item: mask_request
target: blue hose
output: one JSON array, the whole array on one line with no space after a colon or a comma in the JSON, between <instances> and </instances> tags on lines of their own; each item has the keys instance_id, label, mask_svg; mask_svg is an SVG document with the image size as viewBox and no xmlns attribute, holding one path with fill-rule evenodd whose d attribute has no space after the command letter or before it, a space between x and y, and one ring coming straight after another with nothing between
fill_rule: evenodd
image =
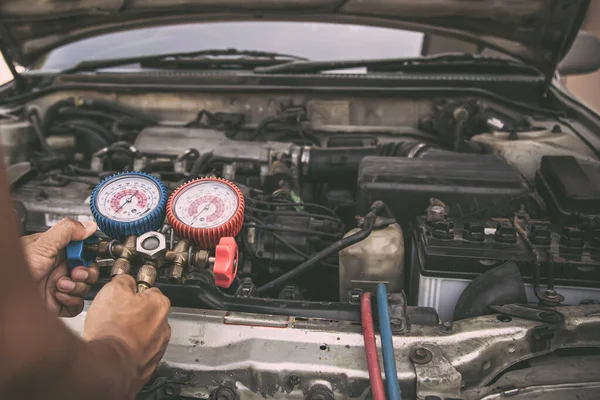
<instances>
[{"instance_id":1,"label":"blue hose","mask_svg":"<svg viewBox=\"0 0 600 400\"><path fill-rule=\"evenodd\" d=\"M388 304L387 288L385 284L379 283L377 286L377 305L379 317L379 322L385 377L385 382L388 400L401 400L401 393L397 376L397 370L393 344Z\"/></svg>"}]
</instances>

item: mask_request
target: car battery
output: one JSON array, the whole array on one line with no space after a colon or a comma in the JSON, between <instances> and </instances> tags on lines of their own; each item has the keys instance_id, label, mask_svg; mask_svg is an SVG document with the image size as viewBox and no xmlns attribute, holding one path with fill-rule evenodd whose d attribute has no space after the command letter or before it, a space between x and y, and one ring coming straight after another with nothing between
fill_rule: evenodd
<instances>
[{"instance_id":1,"label":"car battery","mask_svg":"<svg viewBox=\"0 0 600 400\"><path fill-rule=\"evenodd\" d=\"M420 217L417 221L410 257L410 304L433 307L437 310L442 320L451 320L458 299L471 280L490 269L513 260L518 266L527 288L528 300L533 303L538 302L532 291L535 274L534 257L527 244L517 233L509 219L470 220L448 219L432 223L425 217ZM565 297L565 304L576 304L589 300L600 301L600 229L588 226L584 229L576 226L554 225L541 221L520 222L541 257L540 280L543 288L551 275L557 292Z\"/></svg>"}]
</instances>

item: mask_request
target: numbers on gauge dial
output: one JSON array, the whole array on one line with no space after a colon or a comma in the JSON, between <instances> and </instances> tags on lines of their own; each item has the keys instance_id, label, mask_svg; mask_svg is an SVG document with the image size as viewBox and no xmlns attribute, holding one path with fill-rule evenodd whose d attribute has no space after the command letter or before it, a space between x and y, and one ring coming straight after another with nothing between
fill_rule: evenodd
<instances>
[{"instance_id":1,"label":"numbers on gauge dial","mask_svg":"<svg viewBox=\"0 0 600 400\"><path fill-rule=\"evenodd\" d=\"M109 181L99 189L96 199L96 205L100 213L106 217L113 220L123 222L134 221L143 217L156 208L160 201L160 190L157 184L151 180L141 176L134 177L118 177Z\"/></svg>"},{"instance_id":2,"label":"numbers on gauge dial","mask_svg":"<svg viewBox=\"0 0 600 400\"><path fill-rule=\"evenodd\" d=\"M173 211L175 215L182 223L195 228L213 228L224 224L233 217L239 206L237 196L234 190L225 183L217 181L208 181L193 184L186 188L174 199Z\"/></svg>"}]
</instances>

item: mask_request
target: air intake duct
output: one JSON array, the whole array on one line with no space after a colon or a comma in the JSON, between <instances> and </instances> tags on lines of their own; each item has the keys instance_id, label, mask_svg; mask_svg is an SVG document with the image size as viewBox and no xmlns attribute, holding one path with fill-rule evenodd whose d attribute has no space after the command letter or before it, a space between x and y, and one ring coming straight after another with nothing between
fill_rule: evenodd
<instances>
[{"instance_id":1,"label":"air intake duct","mask_svg":"<svg viewBox=\"0 0 600 400\"><path fill-rule=\"evenodd\" d=\"M307 147L303 149L301 170L303 178L311 182L332 182L355 183L360 163L364 157L371 156L421 158L433 154L454 154L450 152L434 148L429 144L411 141L402 141L362 147L343 147L323 148Z\"/></svg>"}]
</instances>

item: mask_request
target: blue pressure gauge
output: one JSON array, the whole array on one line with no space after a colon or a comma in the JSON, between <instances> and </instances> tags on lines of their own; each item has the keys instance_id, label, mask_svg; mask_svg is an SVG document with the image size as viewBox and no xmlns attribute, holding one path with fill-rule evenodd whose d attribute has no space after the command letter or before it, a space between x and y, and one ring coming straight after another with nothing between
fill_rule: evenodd
<instances>
[{"instance_id":1,"label":"blue pressure gauge","mask_svg":"<svg viewBox=\"0 0 600 400\"><path fill-rule=\"evenodd\" d=\"M156 178L148 174L140 172L124 172L111 176L100 182L93 192L90 201L91 210L100 230L109 237L121 240L127 236L134 235L138 236L149 231L160 229L164 223L167 199L167 191L163 184Z\"/></svg>"}]
</instances>

